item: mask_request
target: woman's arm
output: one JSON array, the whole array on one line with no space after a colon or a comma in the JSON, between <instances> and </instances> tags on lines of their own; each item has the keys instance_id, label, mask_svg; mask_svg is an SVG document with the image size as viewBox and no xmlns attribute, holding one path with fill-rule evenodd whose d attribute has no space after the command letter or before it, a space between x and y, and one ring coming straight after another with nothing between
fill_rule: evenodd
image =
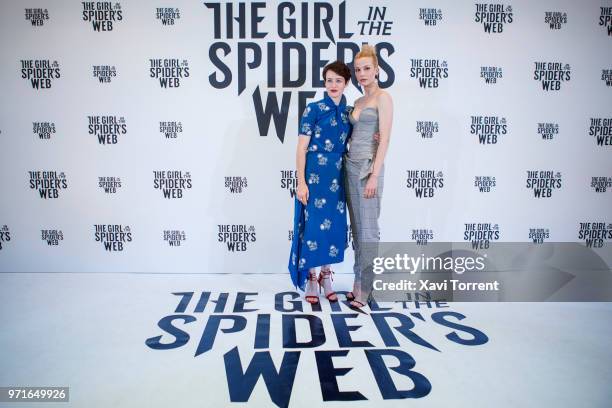
<instances>
[{"instance_id":1,"label":"woman's arm","mask_svg":"<svg viewBox=\"0 0 612 408\"><path fill-rule=\"evenodd\" d=\"M372 198L376 193L377 183L377 179L383 166L385 157L388 149L392 127L393 113L393 102L391 96L383 90L378 97L379 127L379 143L373 165L373 170L369 177L364 190L364 198Z\"/></svg>"},{"instance_id":2,"label":"woman's arm","mask_svg":"<svg viewBox=\"0 0 612 408\"><path fill-rule=\"evenodd\" d=\"M299 135L298 140L296 155L296 168L298 181L297 196L298 200L306 206L309 194L307 185L305 179L305 171L306 155L310 139L310 136L303 135Z\"/></svg>"}]
</instances>

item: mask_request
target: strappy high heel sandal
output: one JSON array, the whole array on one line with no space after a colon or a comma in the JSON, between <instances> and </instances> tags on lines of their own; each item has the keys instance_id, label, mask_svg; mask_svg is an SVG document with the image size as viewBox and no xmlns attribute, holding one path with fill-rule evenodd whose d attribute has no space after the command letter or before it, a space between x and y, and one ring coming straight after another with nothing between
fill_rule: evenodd
<instances>
[{"instance_id":1,"label":"strappy high heel sandal","mask_svg":"<svg viewBox=\"0 0 612 408\"><path fill-rule=\"evenodd\" d=\"M353 292L348 292L350 293L347 293L346 297L349 302L350 306L356 308L360 309L366 306L368 301L366 300L365 302L361 300L360 300L355 296ZM348 295L350 294L351 296ZM361 298L361 293L360 296Z\"/></svg>"},{"instance_id":2,"label":"strappy high heel sandal","mask_svg":"<svg viewBox=\"0 0 612 408\"><path fill-rule=\"evenodd\" d=\"M351 292L346 293L345 298L346 296L346 300L350 302L351 301L355 300L356 297L355 296L353 291L349 291ZM357 287L354 284L353 288ZM360 289L360 286L359 287Z\"/></svg>"},{"instance_id":3,"label":"strappy high heel sandal","mask_svg":"<svg viewBox=\"0 0 612 408\"><path fill-rule=\"evenodd\" d=\"M354 298L350 301L350 305L353 307L360 309L366 306L367 303L363 303L363 302Z\"/></svg>"},{"instance_id":4,"label":"strappy high heel sandal","mask_svg":"<svg viewBox=\"0 0 612 408\"><path fill-rule=\"evenodd\" d=\"M333 275L332 277L333 271L331 270L326 270L322 269L319 276L318 280L319 286L319 292L321 291L321 287L323 287L325 296L330 302L337 302L338 300L336 293L332 288L331 281L333 281ZM325 285L323 284L322 280L327 280L329 284Z\"/></svg>"},{"instance_id":5,"label":"strappy high heel sandal","mask_svg":"<svg viewBox=\"0 0 612 408\"><path fill-rule=\"evenodd\" d=\"M317 277L316 273L312 272L314 273L309 273L307 285L307 289L308 288L312 290L307 290L306 293L305 297L306 301L312 304L316 304L319 302L319 298L317 294L316 293L316 287Z\"/></svg>"}]
</instances>

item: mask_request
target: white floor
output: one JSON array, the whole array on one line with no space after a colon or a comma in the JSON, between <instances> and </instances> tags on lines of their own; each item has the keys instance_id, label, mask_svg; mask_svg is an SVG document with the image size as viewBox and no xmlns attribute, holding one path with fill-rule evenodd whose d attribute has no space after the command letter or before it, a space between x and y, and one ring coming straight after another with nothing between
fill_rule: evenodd
<instances>
[{"instance_id":1,"label":"white floor","mask_svg":"<svg viewBox=\"0 0 612 408\"><path fill-rule=\"evenodd\" d=\"M52 405L76 407L214 407L235 406L274 407L263 380L259 379L247 403L231 403L223 355L237 345L244 370L256 351L269 351L278 370L285 352L296 351L282 348L282 313L274 309L275 293L293 290L288 275L59 274L25 274L0 274L0 362L0 386L70 386L70 402ZM431 384L430 394L418 399L383 400L363 347L339 348L328 303L324 299L321 312L312 312L304 301L304 313L315 315L323 321L327 342L318 348L302 348L289 403L289 407L438 407L442 406L467 407L609 407L612 394L612 303L454 303L445 308L416 309L413 302L405 310L399 305L381 304L410 317L415 325L413 332L436 347L437 351L418 345L393 330L400 344L399 349L411 355L417 363L412 370L424 375ZM213 300L222 292L230 292L224 314L247 317L246 329L236 333L218 333L212 350L198 356L194 355L214 304L209 303L203 313L194 313L194 308L202 291L211 291ZM349 350L346 356L333 358L335 368L350 367L354 369L337 378L340 391L359 391L366 397L365 401L323 401L315 356L316 350ZM447 319L482 331L489 339L485 344L470 346L455 343L444 337L455 330L432 322L431 314L442 311L454 311L466 316L464 320ZM175 323L191 337L184 346L169 350L154 350L145 344L146 339L161 335L163 344L175 339L156 325L160 319L172 314L186 314L198 319L190 324ZM386 348L369 313L346 319L348 324L363 326L350 333L353 340L369 340L377 350ZM256 314L271 314L270 349L254 349ZM237 291L258 293L246 307L260 309L255 312L233 313ZM196 292L184 313L174 313L180 299L172 292ZM397 389L410 389L414 385L406 376L389 370ZM352 275L336 275L336 289L350 288ZM297 324L299 341L308 341L307 325ZM0 404L0 406L41 407L40 403ZM385 357L387 368L398 365L397 359ZM342 313L356 313L341 303ZM458 330L459 337L468 339L473 336ZM424 322L410 314L420 312ZM223 322L221 328L230 327L231 323Z\"/></svg>"}]
</instances>

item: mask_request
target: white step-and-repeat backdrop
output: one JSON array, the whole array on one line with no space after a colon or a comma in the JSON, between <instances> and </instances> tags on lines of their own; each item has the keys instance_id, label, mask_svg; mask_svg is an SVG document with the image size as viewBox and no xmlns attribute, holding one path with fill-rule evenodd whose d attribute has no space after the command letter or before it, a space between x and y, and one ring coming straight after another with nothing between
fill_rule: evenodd
<instances>
[{"instance_id":1,"label":"white step-and-repeat backdrop","mask_svg":"<svg viewBox=\"0 0 612 408\"><path fill-rule=\"evenodd\" d=\"M596 248L612 238L612 1L379 1L271 2L136 1L3 1L0 19L2 106L0 113L0 271L60 271L286 273L291 235L298 117L306 103L322 97L322 67L337 58L349 63L363 42L376 45L380 58L380 84L394 97L395 111L380 223L383 241L477 241L580 242ZM350 104L361 94L355 83L346 92ZM338 271L351 271L351 248Z\"/></svg>"}]
</instances>

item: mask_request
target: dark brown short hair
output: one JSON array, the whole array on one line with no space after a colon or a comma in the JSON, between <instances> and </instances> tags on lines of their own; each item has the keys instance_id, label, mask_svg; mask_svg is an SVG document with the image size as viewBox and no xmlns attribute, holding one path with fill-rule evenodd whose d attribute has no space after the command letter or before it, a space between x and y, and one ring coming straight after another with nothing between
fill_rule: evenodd
<instances>
[{"instance_id":1,"label":"dark brown short hair","mask_svg":"<svg viewBox=\"0 0 612 408\"><path fill-rule=\"evenodd\" d=\"M326 73L330 70L338 75L343 77L347 83L351 78L351 73L349 67L344 63L338 60L325 66L323 70L323 79L326 80Z\"/></svg>"}]
</instances>

